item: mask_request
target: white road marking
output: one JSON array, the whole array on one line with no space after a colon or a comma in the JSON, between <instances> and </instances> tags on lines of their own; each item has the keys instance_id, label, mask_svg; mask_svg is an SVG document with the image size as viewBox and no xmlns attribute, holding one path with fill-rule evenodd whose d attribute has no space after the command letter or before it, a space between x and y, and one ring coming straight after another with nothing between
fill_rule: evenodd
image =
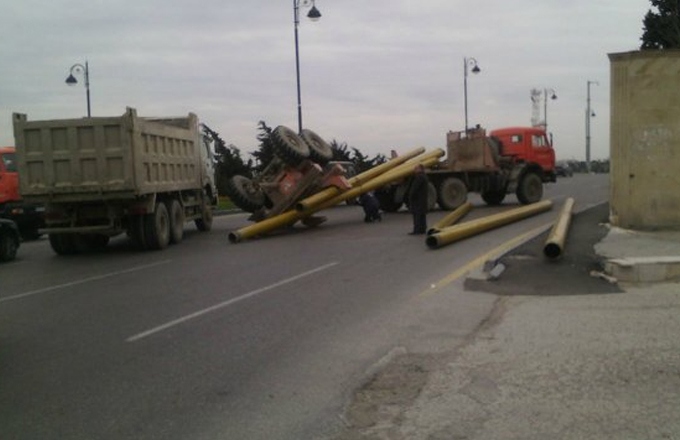
<instances>
[{"instance_id":1,"label":"white road marking","mask_svg":"<svg viewBox=\"0 0 680 440\"><path fill-rule=\"evenodd\" d=\"M146 337L196 318L206 314L231 305L260 294L264 292L281 286L313 274L322 271L339 264L339 262L332 262L327 264L266 286L252 291L242 295L184 316L130 337L125 341L130 342L134 342Z\"/></svg>"},{"instance_id":2,"label":"white road marking","mask_svg":"<svg viewBox=\"0 0 680 440\"><path fill-rule=\"evenodd\" d=\"M104 279L126 274L134 272L169 263L172 260L166 260L158 262L139 266L119 271L114 272L91 277L75 281L26 292L9 296L8 297L0 298L0 303L19 299L38 294L66 288L90 282Z\"/></svg>"}]
</instances>

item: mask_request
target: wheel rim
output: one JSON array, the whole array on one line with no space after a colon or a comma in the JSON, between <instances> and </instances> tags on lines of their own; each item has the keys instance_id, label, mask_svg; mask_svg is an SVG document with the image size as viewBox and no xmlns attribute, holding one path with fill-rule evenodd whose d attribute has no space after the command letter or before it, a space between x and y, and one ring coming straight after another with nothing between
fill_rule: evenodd
<instances>
[{"instance_id":1,"label":"wheel rim","mask_svg":"<svg viewBox=\"0 0 680 440\"><path fill-rule=\"evenodd\" d=\"M439 203L442 208L447 210L451 210L455 209L467 201L467 189L464 183L460 179L451 177L444 180L441 184L439 190Z\"/></svg>"}]
</instances>

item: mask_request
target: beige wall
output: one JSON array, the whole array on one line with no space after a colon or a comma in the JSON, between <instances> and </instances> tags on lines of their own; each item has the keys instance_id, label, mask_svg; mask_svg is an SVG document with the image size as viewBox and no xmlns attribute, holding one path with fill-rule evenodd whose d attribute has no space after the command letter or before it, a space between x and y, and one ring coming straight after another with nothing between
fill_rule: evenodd
<instances>
[{"instance_id":1,"label":"beige wall","mask_svg":"<svg viewBox=\"0 0 680 440\"><path fill-rule=\"evenodd\" d=\"M611 135L610 139L611 167L611 223L616 226L633 229L680 229L680 51L637 51L609 55L611 66Z\"/></svg>"}]
</instances>

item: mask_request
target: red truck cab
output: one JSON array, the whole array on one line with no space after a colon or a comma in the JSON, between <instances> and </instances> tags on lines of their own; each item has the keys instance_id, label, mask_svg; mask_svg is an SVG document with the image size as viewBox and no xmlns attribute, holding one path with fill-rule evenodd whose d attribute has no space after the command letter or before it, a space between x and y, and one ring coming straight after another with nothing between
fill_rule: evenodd
<instances>
[{"instance_id":1,"label":"red truck cab","mask_svg":"<svg viewBox=\"0 0 680 440\"><path fill-rule=\"evenodd\" d=\"M543 129L535 127L509 127L491 131L490 136L497 138L501 143L501 156L512 157L514 160L538 165L542 171L542 175L543 181L555 181L555 153L551 142Z\"/></svg>"},{"instance_id":2,"label":"red truck cab","mask_svg":"<svg viewBox=\"0 0 680 440\"><path fill-rule=\"evenodd\" d=\"M19 178L17 166L15 147L0 147L0 218L5 218L14 221L17 225L21 234L24 239L32 239L36 238L40 235L38 229L44 226L44 207L37 205L25 203L21 197L19 189Z\"/></svg>"}]
</instances>

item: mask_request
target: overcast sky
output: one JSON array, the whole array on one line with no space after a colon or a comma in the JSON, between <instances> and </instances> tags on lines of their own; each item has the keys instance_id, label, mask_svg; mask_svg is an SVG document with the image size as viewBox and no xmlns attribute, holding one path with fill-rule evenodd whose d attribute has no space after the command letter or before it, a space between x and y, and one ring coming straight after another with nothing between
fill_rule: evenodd
<instances>
[{"instance_id":1,"label":"overcast sky","mask_svg":"<svg viewBox=\"0 0 680 440\"><path fill-rule=\"evenodd\" d=\"M306 19L307 9L301 9L300 40L303 124L328 140L337 139L370 154L405 151L416 146L444 147L446 131L464 129L463 58L475 57L482 72L468 78L470 126L478 123L489 129L532 123L531 88L554 89L559 99L548 102L548 123L559 159L585 158L586 81L599 81L591 87L592 106L597 115L592 121L592 158L609 157L609 53L636 50L640 43L643 16L651 5L646 0L317 0L316 5L323 16L317 23ZM0 145L14 145L11 121L12 112L27 113L29 120L82 117L87 113L83 76L73 88L64 83L72 64L89 62L92 116L121 115L127 106L136 108L140 116L174 116L195 112L199 118L244 152L256 150L257 121L297 128L297 119L292 0L204 0L199 2L146 0L23 0L3 3L0 22Z\"/></svg>"}]
</instances>

